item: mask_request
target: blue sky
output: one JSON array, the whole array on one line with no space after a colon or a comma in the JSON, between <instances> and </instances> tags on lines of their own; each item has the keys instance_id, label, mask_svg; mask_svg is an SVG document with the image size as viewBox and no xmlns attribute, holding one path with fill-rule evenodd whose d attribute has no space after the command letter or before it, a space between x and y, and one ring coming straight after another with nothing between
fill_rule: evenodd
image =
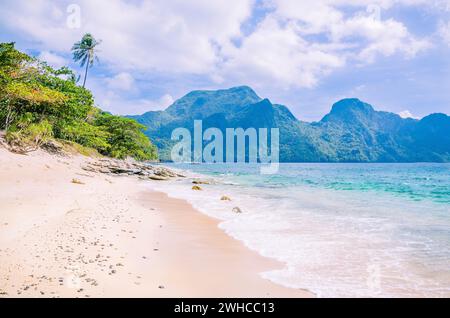
<instances>
[{"instance_id":1,"label":"blue sky","mask_svg":"<svg viewBox=\"0 0 450 318\"><path fill-rule=\"evenodd\" d=\"M91 70L87 85L94 93L99 107L120 114L134 114L163 109L188 92L197 89L217 89L249 84L262 97L268 97L273 102L287 105L299 119L309 121L318 120L329 111L332 104L342 98L356 97L372 104L378 109L420 118L434 112L450 113L450 0L277 0L168 0L136 1L114 0L73 0L49 1L3 0L0 5L0 41L15 41L19 48L48 61L55 66L69 65L79 73L79 67L71 62L70 47L87 31L103 41L99 53L100 63Z\"/></svg>"}]
</instances>

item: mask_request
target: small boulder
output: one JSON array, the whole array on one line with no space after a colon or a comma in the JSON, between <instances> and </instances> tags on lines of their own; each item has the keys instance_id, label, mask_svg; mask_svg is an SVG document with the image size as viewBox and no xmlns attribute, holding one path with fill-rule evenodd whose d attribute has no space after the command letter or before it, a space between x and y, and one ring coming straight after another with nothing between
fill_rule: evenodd
<instances>
[{"instance_id":1,"label":"small boulder","mask_svg":"<svg viewBox=\"0 0 450 318\"><path fill-rule=\"evenodd\" d=\"M201 187L196 185L197 186L193 186L192 189L192 190L197 191L202 191L202 188Z\"/></svg>"},{"instance_id":2,"label":"small boulder","mask_svg":"<svg viewBox=\"0 0 450 318\"><path fill-rule=\"evenodd\" d=\"M232 201L231 198L230 198L227 196L222 196L220 200L223 201Z\"/></svg>"},{"instance_id":3,"label":"small boulder","mask_svg":"<svg viewBox=\"0 0 450 318\"><path fill-rule=\"evenodd\" d=\"M111 173L109 172L111 171L107 168L103 168L103 167L99 169L98 172L105 174Z\"/></svg>"},{"instance_id":4,"label":"small boulder","mask_svg":"<svg viewBox=\"0 0 450 318\"><path fill-rule=\"evenodd\" d=\"M71 182L74 184L84 185L86 183L83 183L83 182L79 180L74 178Z\"/></svg>"},{"instance_id":5,"label":"small boulder","mask_svg":"<svg viewBox=\"0 0 450 318\"><path fill-rule=\"evenodd\" d=\"M123 174L132 175L139 174L141 170L137 169L132 169L125 167L112 167L109 169L112 173L117 174Z\"/></svg>"},{"instance_id":6,"label":"small boulder","mask_svg":"<svg viewBox=\"0 0 450 318\"><path fill-rule=\"evenodd\" d=\"M169 179L169 178L157 175L152 175L148 176L149 179L157 181L164 181Z\"/></svg>"}]
</instances>

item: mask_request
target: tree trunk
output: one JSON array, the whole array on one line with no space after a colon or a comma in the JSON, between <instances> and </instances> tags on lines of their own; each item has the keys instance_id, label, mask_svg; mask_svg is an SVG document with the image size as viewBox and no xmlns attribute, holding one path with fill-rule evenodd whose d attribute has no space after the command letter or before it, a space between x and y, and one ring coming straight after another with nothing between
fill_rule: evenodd
<instances>
[{"instance_id":1,"label":"tree trunk","mask_svg":"<svg viewBox=\"0 0 450 318\"><path fill-rule=\"evenodd\" d=\"M88 71L90 60L90 52L88 58L86 65L85 74L83 85L83 88L85 88L86 81L87 77Z\"/></svg>"}]
</instances>

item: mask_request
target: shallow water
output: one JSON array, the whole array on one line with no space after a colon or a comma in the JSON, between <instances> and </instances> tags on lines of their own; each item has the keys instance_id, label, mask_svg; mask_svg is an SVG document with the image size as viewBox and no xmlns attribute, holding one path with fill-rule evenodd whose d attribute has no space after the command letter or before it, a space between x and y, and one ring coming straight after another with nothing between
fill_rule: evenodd
<instances>
[{"instance_id":1,"label":"shallow water","mask_svg":"<svg viewBox=\"0 0 450 318\"><path fill-rule=\"evenodd\" d=\"M412 296L439 297L450 296L450 164L281 164L279 172L274 175L260 175L258 165L238 164L231 165L203 164L199 165L174 165L173 167L190 171L192 176L205 175L214 180L214 184L202 186L204 191L192 191L190 180L179 181L174 184L158 183L157 189L168 193L172 196L186 199L202 212L222 220L220 227L229 234L265 256L274 258L286 264L284 269L262 273L263 277L286 286L307 289L322 297L385 296L393 297ZM220 201L222 195L231 196L232 202ZM234 206L240 207L242 214L231 213Z\"/></svg>"}]
</instances>

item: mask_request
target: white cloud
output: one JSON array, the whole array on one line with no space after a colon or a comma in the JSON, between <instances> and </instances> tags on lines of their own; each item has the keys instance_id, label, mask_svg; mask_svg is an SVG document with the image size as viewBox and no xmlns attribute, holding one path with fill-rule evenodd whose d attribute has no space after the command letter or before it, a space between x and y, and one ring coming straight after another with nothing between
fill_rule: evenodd
<instances>
[{"instance_id":1,"label":"white cloud","mask_svg":"<svg viewBox=\"0 0 450 318\"><path fill-rule=\"evenodd\" d=\"M159 99L158 103L160 110L161 110L165 109L171 105L175 102L174 98L169 94L165 94Z\"/></svg>"},{"instance_id":2,"label":"white cloud","mask_svg":"<svg viewBox=\"0 0 450 318\"><path fill-rule=\"evenodd\" d=\"M267 17L258 27L256 31L243 40L242 44L239 48L231 47L226 52L230 58L225 64L223 71L230 77L236 77L257 87L261 83L284 87L294 86L303 87L312 87L316 85L319 78L334 69L344 65L344 59L330 51L326 45L318 45L305 40L297 34L293 24L282 25L275 17Z\"/></svg>"},{"instance_id":3,"label":"white cloud","mask_svg":"<svg viewBox=\"0 0 450 318\"><path fill-rule=\"evenodd\" d=\"M106 79L107 84L109 89L114 90L129 91L134 89L135 87L135 81L131 74L124 72L118 74L111 78Z\"/></svg>"},{"instance_id":4,"label":"white cloud","mask_svg":"<svg viewBox=\"0 0 450 318\"><path fill-rule=\"evenodd\" d=\"M413 57L419 52L428 48L430 44L426 39L417 39L409 33L406 27L401 23L392 19L384 20L380 20L371 15L366 15L360 14L334 25L331 29L331 35L334 41L339 42L345 42L353 44L352 51L356 51L357 58L363 62L372 63L378 55L386 56L390 56L397 53L403 54L407 57ZM356 42L348 39L356 39Z\"/></svg>"},{"instance_id":5,"label":"white cloud","mask_svg":"<svg viewBox=\"0 0 450 318\"><path fill-rule=\"evenodd\" d=\"M411 58L430 47L428 39L419 39L412 35L404 24L393 19L382 19L381 10L400 3L411 5L425 3L421 0L412 1L366 0L339 0L335 1L325 0L310 1L270 0L265 3L274 10L258 24L253 33L242 39L240 46L227 46L222 51L227 60L214 75L215 79L234 79L257 86L276 86L282 88L299 87L314 88L321 79L335 70L348 65L374 63L379 56L389 57L395 54L400 54L407 58ZM342 6L353 6L356 11L350 14L341 9Z\"/></svg>"},{"instance_id":6,"label":"white cloud","mask_svg":"<svg viewBox=\"0 0 450 318\"><path fill-rule=\"evenodd\" d=\"M450 21L447 23L441 23L440 27L439 28L439 34L444 42L450 47Z\"/></svg>"},{"instance_id":7,"label":"white cloud","mask_svg":"<svg viewBox=\"0 0 450 318\"><path fill-rule=\"evenodd\" d=\"M63 57L48 51L43 51L39 54L38 59L39 59L46 62L51 66L57 69L58 69L64 66L68 66L69 62Z\"/></svg>"},{"instance_id":8,"label":"white cloud","mask_svg":"<svg viewBox=\"0 0 450 318\"><path fill-rule=\"evenodd\" d=\"M154 100L142 98L125 98L116 92L112 91L107 91L106 94L103 92L99 94L94 94L99 105L102 109L106 109L110 111L115 114L124 115L133 115L142 114L149 111L153 111L164 110L174 102L173 96L166 94L157 99Z\"/></svg>"},{"instance_id":9,"label":"white cloud","mask_svg":"<svg viewBox=\"0 0 450 318\"><path fill-rule=\"evenodd\" d=\"M403 53L408 56L412 56L421 50L426 49L429 43L425 40L418 40L410 33L404 24L393 19L383 19L383 9L387 9L395 3L401 3L402 1L376 0L342 0L338 1L320 0L313 5L308 3L284 0L275 1L279 5L276 12L280 18L293 19L298 25L298 32L303 35L320 34L325 35L330 43L338 44L343 48L348 48L362 59L372 62L378 54L388 56L397 53ZM342 5L353 6L358 10L352 15L346 15L337 7ZM424 2L420 0L414 1L403 1L406 5L416 5Z\"/></svg>"},{"instance_id":10,"label":"white cloud","mask_svg":"<svg viewBox=\"0 0 450 318\"><path fill-rule=\"evenodd\" d=\"M27 1L17 1L7 0L2 2L2 7L0 11L0 24L17 34L21 35L30 40L34 44L38 43L41 44L33 48L39 48L44 50L64 52L68 51L78 36L77 32L72 32L66 27L65 20L65 5L43 0Z\"/></svg>"},{"instance_id":11,"label":"white cloud","mask_svg":"<svg viewBox=\"0 0 450 318\"><path fill-rule=\"evenodd\" d=\"M408 118L419 119L421 118L414 116L409 110L405 110L398 113L398 115L402 118Z\"/></svg>"},{"instance_id":12,"label":"white cloud","mask_svg":"<svg viewBox=\"0 0 450 318\"><path fill-rule=\"evenodd\" d=\"M174 98L170 94L166 93L159 97L154 99L150 99L142 96L141 92L134 79L128 73L122 73L110 78L98 77L92 76L88 81L90 89L95 97L96 105L100 108L119 115L130 115L141 114L148 111L164 110L174 102Z\"/></svg>"},{"instance_id":13,"label":"white cloud","mask_svg":"<svg viewBox=\"0 0 450 318\"><path fill-rule=\"evenodd\" d=\"M428 40L414 36L402 22L391 18L384 18L385 11L392 7L418 5L436 6L448 0L318 0L314 1L284 0L265 0L265 6L273 8L250 33L244 35L241 30L244 22L251 19L255 0L217 0L213 1L195 0L112 1L104 0L81 0L45 1L3 0L0 12L0 24L29 40L34 49L53 53L68 52L74 42L80 39L83 33L91 32L98 38L103 40L99 54L102 65L117 75L107 82L109 89L125 91L134 87L134 73L144 74L201 75L224 85L237 82L259 86L274 86L286 89L293 87L314 87L326 76L339 68L364 63L373 63L381 56L388 57L399 53L408 59L431 46ZM66 9L68 5L75 2L81 6L81 29L68 28ZM444 28L442 34L444 38L450 37Z\"/></svg>"},{"instance_id":14,"label":"white cloud","mask_svg":"<svg viewBox=\"0 0 450 318\"><path fill-rule=\"evenodd\" d=\"M131 114L141 114L145 112L152 111L157 111L164 110L171 105L172 105L175 100L174 99L170 94L166 94L155 100L144 99L140 99L133 102L133 101L130 103L134 103L134 107L130 109L132 110Z\"/></svg>"},{"instance_id":15,"label":"white cloud","mask_svg":"<svg viewBox=\"0 0 450 318\"><path fill-rule=\"evenodd\" d=\"M68 0L55 2L40 0L29 1L11 0L3 0L0 15L0 24L4 24L27 37L38 43L37 48L67 52L75 41L79 40L84 32L91 32L98 38L103 40L100 55L102 61L117 71L158 71L163 72L203 74L212 70L220 60L217 54L217 48L224 45L234 37L239 37L241 24L250 16L253 0L217 0L213 1L193 0L188 2L183 0L165 1L161 0L147 1L138 1L80 0L74 2L80 5L82 21L80 29L70 29L67 25L66 7L74 0Z\"/></svg>"}]
</instances>

